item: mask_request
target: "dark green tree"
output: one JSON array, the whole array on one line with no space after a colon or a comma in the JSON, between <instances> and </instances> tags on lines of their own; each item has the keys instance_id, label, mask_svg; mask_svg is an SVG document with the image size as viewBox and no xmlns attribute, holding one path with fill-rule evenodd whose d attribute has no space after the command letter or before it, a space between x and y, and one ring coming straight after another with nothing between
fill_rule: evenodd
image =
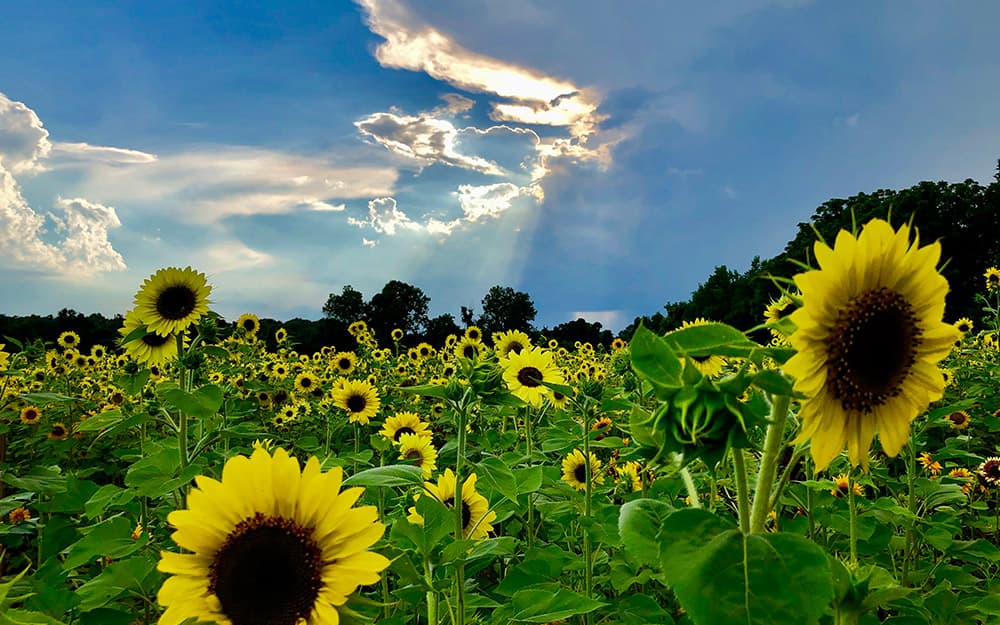
<instances>
[{"instance_id":1,"label":"dark green tree","mask_svg":"<svg viewBox=\"0 0 1000 625\"><path fill-rule=\"evenodd\" d=\"M362 294L350 285L345 285L339 295L331 293L322 309L325 317L342 323L346 326L356 321L367 319L368 307Z\"/></svg>"},{"instance_id":2,"label":"dark green tree","mask_svg":"<svg viewBox=\"0 0 1000 625\"><path fill-rule=\"evenodd\" d=\"M457 335L461 333L461 329L455 321L454 315L447 313L432 318L428 320L424 334L424 340L438 348L444 345L447 336L451 334Z\"/></svg>"},{"instance_id":3,"label":"dark green tree","mask_svg":"<svg viewBox=\"0 0 1000 625\"><path fill-rule=\"evenodd\" d=\"M491 288L482 300L482 312L477 323L483 331L485 336L489 337L494 332L509 330L518 330L528 333L534 332L532 323L537 315L537 311L529 295L524 292L517 291L510 287L497 285Z\"/></svg>"},{"instance_id":4,"label":"dark green tree","mask_svg":"<svg viewBox=\"0 0 1000 625\"><path fill-rule=\"evenodd\" d=\"M543 329L540 334L547 339L556 339L563 348L572 349L577 341L581 343L588 342L595 348L599 345L609 346L614 337L613 333L609 330L603 329L601 322L588 322L581 318L572 321L558 324L551 329Z\"/></svg>"},{"instance_id":5,"label":"dark green tree","mask_svg":"<svg viewBox=\"0 0 1000 625\"><path fill-rule=\"evenodd\" d=\"M381 344L389 344L391 330L398 327L407 335L422 335L428 321L428 311L430 299L420 288L398 280L391 280L383 287L382 291L372 297L367 307L368 313L367 321Z\"/></svg>"}]
</instances>

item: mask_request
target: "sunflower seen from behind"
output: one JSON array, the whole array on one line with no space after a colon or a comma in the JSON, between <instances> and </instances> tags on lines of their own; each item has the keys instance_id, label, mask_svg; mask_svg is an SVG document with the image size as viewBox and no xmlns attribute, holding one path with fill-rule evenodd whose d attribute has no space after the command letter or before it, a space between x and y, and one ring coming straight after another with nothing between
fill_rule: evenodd
<instances>
[{"instance_id":1,"label":"sunflower seen from behind","mask_svg":"<svg viewBox=\"0 0 1000 625\"><path fill-rule=\"evenodd\" d=\"M204 274L196 271L190 267L182 269L171 267L160 269L144 282L134 300L136 314L149 331L164 336L183 331L208 312L208 297L211 291Z\"/></svg>"},{"instance_id":2,"label":"sunflower seen from behind","mask_svg":"<svg viewBox=\"0 0 1000 625\"><path fill-rule=\"evenodd\" d=\"M936 269L942 251L939 242L921 248L907 225L894 230L887 221L876 219L866 224L858 236L841 230L832 248L818 240L813 247L819 268L795 275L794 282L801 292L802 306L789 315L797 330L788 338L797 352L783 367L795 380L794 390L805 394L800 410L801 430L794 444L809 440L817 472L825 469L846 446L851 465L867 467L869 448L877 431L884 452L895 457L909 438L909 423L943 394L944 379L937 365L948 353L960 334L954 326L942 321L948 282Z\"/></svg>"},{"instance_id":3,"label":"sunflower seen from behind","mask_svg":"<svg viewBox=\"0 0 1000 625\"><path fill-rule=\"evenodd\" d=\"M315 456L300 470L299 461L280 448L272 455L260 447L250 457L236 456L227 460L220 481L204 476L196 476L197 487L190 491L186 509L172 511L166 519L175 529L172 536L176 544L191 553L162 552L157 569L170 575L160 589L156 600L167 609L159 618L159 625L177 625L189 618L231 625L336 625L341 621L338 610L360 586L377 582L390 561L369 548L382 537L385 529L374 506L353 507L364 489L354 487L341 492L342 472L340 466L323 473Z\"/></svg>"}]
</instances>

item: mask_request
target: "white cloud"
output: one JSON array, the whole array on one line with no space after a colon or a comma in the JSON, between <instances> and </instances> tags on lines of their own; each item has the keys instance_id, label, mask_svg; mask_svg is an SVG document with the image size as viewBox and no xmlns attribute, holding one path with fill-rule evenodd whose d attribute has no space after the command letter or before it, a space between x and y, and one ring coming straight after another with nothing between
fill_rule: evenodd
<instances>
[{"instance_id":1,"label":"white cloud","mask_svg":"<svg viewBox=\"0 0 1000 625\"><path fill-rule=\"evenodd\" d=\"M366 238L362 237L362 245L366 247L373 248L378 244L378 240L373 240Z\"/></svg>"},{"instance_id":2,"label":"white cloud","mask_svg":"<svg viewBox=\"0 0 1000 625\"><path fill-rule=\"evenodd\" d=\"M201 224L213 223L232 215L285 214L298 210L338 211L343 207L328 200L380 196L390 194L399 174L391 167L336 164L329 158L302 156L258 148L222 146L201 148L172 154L159 155L155 161L128 165L95 163L88 166L80 188L88 195L109 198L120 204L166 203L182 221Z\"/></svg>"},{"instance_id":3,"label":"white cloud","mask_svg":"<svg viewBox=\"0 0 1000 625\"><path fill-rule=\"evenodd\" d=\"M149 153L131 149L103 146L95 146L85 143L58 142L52 145L51 155L53 159L64 159L82 161L93 161L111 164L135 164L150 163L157 160L157 156Z\"/></svg>"},{"instance_id":4,"label":"white cloud","mask_svg":"<svg viewBox=\"0 0 1000 625\"><path fill-rule=\"evenodd\" d=\"M0 92L0 167L15 174L39 171L43 169L40 162L48 155L52 147L48 138L49 134L36 113L21 102L11 100L4 94Z\"/></svg>"},{"instance_id":5,"label":"white cloud","mask_svg":"<svg viewBox=\"0 0 1000 625\"><path fill-rule=\"evenodd\" d=\"M257 268L273 264L275 260L271 255L254 250L240 241L234 240L213 243L210 247L196 251L191 261L193 265L212 274Z\"/></svg>"},{"instance_id":6,"label":"white cloud","mask_svg":"<svg viewBox=\"0 0 1000 625\"><path fill-rule=\"evenodd\" d=\"M620 327L619 325L622 319L622 310L600 310L598 311L581 311L573 312L567 321L574 321L579 318L581 318L591 323L598 322L605 328L613 330Z\"/></svg>"},{"instance_id":7,"label":"white cloud","mask_svg":"<svg viewBox=\"0 0 1000 625\"><path fill-rule=\"evenodd\" d=\"M349 217L347 222L359 226L370 226L377 232L389 235L396 235L397 229L416 230L422 229L421 225L411 220L398 206L395 199L391 197L379 197L368 202L369 218L365 220Z\"/></svg>"},{"instance_id":8,"label":"white cloud","mask_svg":"<svg viewBox=\"0 0 1000 625\"><path fill-rule=\"evenodd\" d=\"M452 114L456 114L465 112L472 109L476 101L472 99L456 93L447 93L440 96L447 104L443 107L443 111Z\"/></svg>"},{"instance_id":9,"label":"white cloud","mask_svg":"<svg viewBox=\"0 0 1000 625\"><path fill-rule=\"evenodd\" d=\"M476 221L485 216L495 218L511 207L512 200L522 194L526 190L511 183L499 183L490 185L460 185L455 193L458 198L463 211L468 221Z\"/></svg>"},{"instance_id":10,"label":"white cloud","mask_svg":"<svg viewBox=\"0 0 1000 625\"><path fill-rule=\"evenodd\" d=\"M52 227L46 229L46 218L34 210L24 197L15 175L45 171L44 161L52 149L48 132L35 112L20 102L15 102L0 93L0 260L4 266L35 270L62 276L78 278L108 271L125 270L124 258L113 247L108 238L108 230L120 227L121 223L114 208L78 197L69 199L58 198L55 203L56 212L47 214Z\"/></svg>"},{"instance_id":11,"label":"white cloud","mask_svg":"<svg viewBox=\"0 0 1000 625\"><path fill-rule=\"evenodd\" d=\"M451 122L426 115L416 116L399 115L394 113L383 112L373 114L354 123L360 132L395 153L427 163L438 162L490 175L501 175L505 173L497 164L480 157L460 154L455 147L458 130Z\"/></svg>"}]
</instances>

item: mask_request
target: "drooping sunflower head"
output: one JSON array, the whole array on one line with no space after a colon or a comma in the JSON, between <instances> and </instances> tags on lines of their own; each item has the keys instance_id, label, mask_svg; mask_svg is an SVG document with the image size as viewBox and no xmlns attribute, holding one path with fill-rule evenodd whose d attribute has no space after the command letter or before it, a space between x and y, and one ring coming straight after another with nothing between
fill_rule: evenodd
<instances>
[{"instance_id":1,"label":"drooping sunflower head","mask_svg":"<svg viewBox=\"0 0 1000 625\"><path fill-rule=\"evenodd\" d=\"M346 380L332 390L332 396L335 405L346 411L351 422L366 425L372 417L376 415L380 406L380 398L374 387L366 380Z\"/></svg>"},{"instance_id":2,"label":"drooping sunflower head","mask_svg":"<svg viewBox=\"0 0 1000 625\"><path fill-rule=\"evenodd\" d=\"M368 549L385 533L374 506L353 507L363 489L353 488L340 492L343 472L338 466L323 474L315 456L300 470L298 461L279 448L272 456L261 447L249 457L235 456L227 461L220 481L200 475L188 497L187 508L169 513L168 521L176 529L172 539L191 554L162 552L157 569L170 575L159 590L158 602L167 608L159 621L161 625L176 625L188 618L234 625L327 625L339 623L338 609L362 585L375 583L390 561Z\"/></svg>"},{"instance_id":3,"label":"drooping sunflower head","mask_svg":"<svg viewBox=\"0 0 1000 625\"><path fill-rule=\"evenodd\" d=\"M805 394L800 413L803 428L795 442L812 441L811 452L819 472L846 446L851 463L867 466L869 447L877 430L884 452L895 457L909 437L909 423L931 403L943 395L944 380L936 364L948 354L959 334L955 327L942 321L947 282L936 268L942 250L937 242L920 248L906 225L894 230L886 221L877 219L866 224L858 236L841 230L832 249L821 241L814 244L815 256L820 267L794 276L804 304L789 316L797 329L789 339L797 353L783 367L795 380L795 390Z\"/></svg>"},{"instance_id":4,"label":"drooping sunflower head","mask_svg":"<svg viewBox=\"0 0 1000 625\"><path fill-rule=\"evenodd\" d=\"M562 460L562 480L578 491L586 491L586 482L587 462L581 450L576 449ZM589 465L592 483L603 483L604 479L602 472L602 462L590 451L589 458Z\"/></svg>"},{"instance_id":5,"label":"drooping sunflower head","mask_svg":"<svg viewBox=\"0 0 1000 625\"><path fill-rule=\"evenodd\" d=\"M436 468L437 452L431 441L431 437L413 433L403 433L398 439L400 450L399 459L413 462L422 469L425 478L429 478Z\"/></svg>"},{"instance_id":6,"label":"drooping sunflower head","mask_svg":"<svg viewBox=\"0 0 1000 625\"><path fill-rule=\"evenodd\" d=\"M558 384L564 384L564 379L561 370L556 366L551 352L542 349L538 347L533 347L511 355L502 361L503 370L503 378L511 392L519 398L535 407L540 407L543 399L552 395L551 391L543 382Z\"/></svg>"},{"instance_id":7,"label":"drooping sunflower head","mask_svg":"<svg viewBox=\"0 0 1000 625\"><path fill-rule=\"evenodd\" d=\"M183 331L208 312L209 296L211 289L204 274L187 267L183 269L170 267L160 269L144 282L134 301L136 313L149 331L165 336Z\"/></svg>"}]
</instances>

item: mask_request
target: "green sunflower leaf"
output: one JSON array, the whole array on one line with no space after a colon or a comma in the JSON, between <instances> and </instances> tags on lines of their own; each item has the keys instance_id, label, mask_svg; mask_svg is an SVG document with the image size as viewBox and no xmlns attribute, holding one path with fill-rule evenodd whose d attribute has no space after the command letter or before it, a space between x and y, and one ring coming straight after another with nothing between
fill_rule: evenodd
<instances>
[{"instance_id":1,"label":"green sunflower leaf","mask_svg":"<svg viewBox=\"0 0 1000 625\"><path fill-rule=\"evenodd\" d=\"M223 404L223 390L217 385L209 384L189 393L180 388L166 390L163 394L164 400L179 410L189 415L202 418L206 418L215 415Z\"/></svg>"},{"instance_id":2,"label":"green sunflower leaf","mask_svg":"<svg viewBox=\"0 0 1000 625\"><path fill-rule=\"evenodd\" d=\"M554 591L547 589L528 588L515 593L509 601L510 609L509 622L548 623L555 620L568 618L572 616L589 613L607 604L593 600L584 595L564 588L559 588Z\"/></svg>"},{"instance_id":3,"label":"green sunflower leaf","mask_svg":"<svg viewBox=\"0 0 1000 625\"><path fill-rule=\"evenodd\" d=\"M675 387L680 386L680 378L682 370L682 364L676 353L666 341L651 331L640 325L634 334L630 344L630 351L633 368L657 387Z\"/></svg>"},{"instance_id":4,"label":"green sunflower leaf","mask_svg":"<svg viewBox=\"0 0 1000 625\"><path fill-rule=\"evenodd\" d=\"M356 486L394 487L418 485L423 483L424 478L422 469L416 466L400 464L376 467L359 472L343 480L343 487Z\"/></svg>"}]
</instances>

